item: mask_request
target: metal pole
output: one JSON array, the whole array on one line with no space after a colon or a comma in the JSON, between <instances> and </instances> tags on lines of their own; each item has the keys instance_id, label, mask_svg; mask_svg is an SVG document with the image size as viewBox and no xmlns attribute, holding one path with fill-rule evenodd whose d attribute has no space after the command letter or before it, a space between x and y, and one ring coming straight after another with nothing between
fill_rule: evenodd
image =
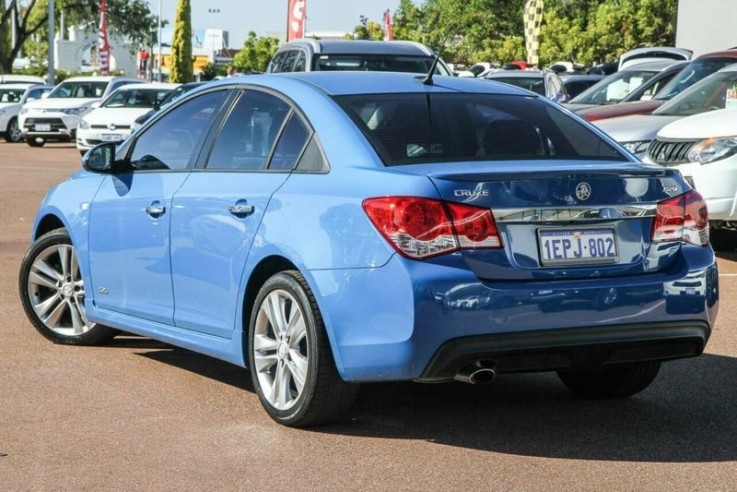
<instances>
[{"instance_id":1,"label":"metal pole","mask_svg":"<svg viewBox=\"0 0 737 492\"><path fill-rule=\"evenodd\" d=\"M55 4L54 0L48 0L48 50L47 83L50 85L55 85L55 63L54 59L55 43Z\"/></svg>"},{"instance_id":2,"label":"metal pole","mask_svg":"<svg viewBox=\"0 0 737 492\"><path fill-rule=\"evenodd\" d=\"M158 57L157 55L158 61L158 68L157 81L162 82L162 27L162 0L158 0L158 5Z\"/></svg>"}]
</instances>

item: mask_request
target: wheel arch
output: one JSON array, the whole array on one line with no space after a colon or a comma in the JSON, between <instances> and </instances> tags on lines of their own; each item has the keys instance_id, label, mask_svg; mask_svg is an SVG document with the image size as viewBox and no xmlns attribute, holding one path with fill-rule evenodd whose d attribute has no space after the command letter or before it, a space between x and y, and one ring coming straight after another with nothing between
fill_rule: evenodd
<instances>
[{"instance_id":1,"label":"wheel arch","mask_svg":"<svg viewBox=\"0 0 737 492\"><path fill-rule=\"evenodd\" d=\"M71 232L64 222L57 216L53 214L47 214L38 220L33 236L33 240L36 240L40 237L47 233L60 228L65 228L71 235Z\"/></svg>"}]
</instances>

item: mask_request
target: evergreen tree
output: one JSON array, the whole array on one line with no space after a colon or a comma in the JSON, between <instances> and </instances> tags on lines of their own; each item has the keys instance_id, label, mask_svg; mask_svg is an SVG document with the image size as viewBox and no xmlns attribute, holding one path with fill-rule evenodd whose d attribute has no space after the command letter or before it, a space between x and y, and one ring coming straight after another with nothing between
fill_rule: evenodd
<instances>
[{"instance_id":1,"label":"evergreen tree","mask_svg":"<svg viewBox=\"0 0 737 492\"><path fill-rule=\"evenodd\" d=\"M193 66L192 47L191 40L192 36L191 19L191 5L190 0L178 0L174 28L173 38L171 48L171 63L169 75L169 81L176 83L184 83L193 81Z\"/></svg>"}]
</instances>

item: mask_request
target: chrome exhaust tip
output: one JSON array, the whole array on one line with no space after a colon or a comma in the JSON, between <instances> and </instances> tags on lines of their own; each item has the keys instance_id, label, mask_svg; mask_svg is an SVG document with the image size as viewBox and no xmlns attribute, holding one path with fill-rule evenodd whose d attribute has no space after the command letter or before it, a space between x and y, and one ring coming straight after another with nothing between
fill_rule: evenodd
<instances>
[{"instance_id":1,"label":"chrome exhaust tip","mask_svg":"<svg viewBox=\"0 0 737 492\"><path fill-rule=\"evenodd\" d=\"M461 382L469 384L482 384L491 382L496 376L496 370L491 367L485 367L477 362L461 369L454 377L455 380Z\"/></svg>"}]
</instances>

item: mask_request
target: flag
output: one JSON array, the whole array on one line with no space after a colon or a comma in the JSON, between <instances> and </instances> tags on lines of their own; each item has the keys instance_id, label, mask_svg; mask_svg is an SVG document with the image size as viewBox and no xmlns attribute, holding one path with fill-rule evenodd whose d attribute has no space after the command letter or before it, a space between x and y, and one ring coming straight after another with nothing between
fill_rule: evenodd
<instances>
[{"instance_id":1,"label":"flag","mask_svg":"<svg viewBox=\"0 0 737 492\"><path fill-rule=\"evenodd\" d=\"M100 11L100 20L98 46L98 64L101 75L108 75L110 67L110 49L108 41L106 10L106 0L101 0Z\"/></svg>"},{"instance_id":2,"label":"flag","mask_svg":"<svg viewBox=\"0 0 737 492\"><path fill-rule=\"evenodd\" d=\"M297 39L300 39L304 37L304 32L306 13L306 0L288 0L288 15L287 38L287 42Z\"/></svg>"},{"instance_id":3,"label":"flag","mask_svg":"<svg viewBox=\"0 0 737 492\"><path fill-rule=\"evenodd\" d=\"M392 24L391 13L389 9L387 9L384 14L384 41L390 41L393 39L392 32Z\"/></svg>"},{"instance_id":4,"label":"flag","mask_svg":"<svg viewBox=\"0 0 737 492\"><path fill-rule=\"evenodd\" d=\"M528 0L525 6L523 17L524 17L524 28L527 56L527 65L537 66L539 62L539 38L540 30L543 14L543 0Z\"/></svg>"}]
</instances>

